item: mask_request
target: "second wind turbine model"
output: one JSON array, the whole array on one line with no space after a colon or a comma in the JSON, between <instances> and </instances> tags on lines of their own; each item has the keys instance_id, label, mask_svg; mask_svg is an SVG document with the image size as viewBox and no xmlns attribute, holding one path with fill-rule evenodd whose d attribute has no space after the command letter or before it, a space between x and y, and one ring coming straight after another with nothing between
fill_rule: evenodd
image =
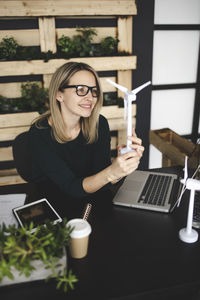
<instances>
[{"instance_id":1,"label":"second wind turbine model","mask_svg":"<svg viewBox=\"0 0 200 300\"><path fill-rule=\"evenodd\" d=\"M120 90L124 93L124 119L127 120L127 137L130 136L132 136L132 102L135 101L136 101L136 94L140 91L152 83L149 81L142 85L131 91L128 91L128 89L116 83L109 79L106 81ZM121 149L121 152L122 154L130 151L133 151L131 147L130 146L132 142L128 139L127 138L127 143L126 147Z\"/></svg>"},{"instance_id":2,"label":"second wind turbine model","mask_svg":"<svg viewBox=\"0 0 200 300\"><path fill-rule=\"evenodd\" d=\"M184 192L186 189L190 190L190 195L188 213L187 222L187 226L179 231L179 237L183 242L190 243L196 242L198 239L198 232L192 228L193 213L194 207L194 203L195 191L200 191L200 180L199 180L192 178L188 178L188 165L187 160L188 162L188 158L186 155L185 159L184 176L184 178L180 180L183 185L182 190L180 194L180 196L178 200L178 207L179 205L181 200Z\"/></svg>"}]
</instances>

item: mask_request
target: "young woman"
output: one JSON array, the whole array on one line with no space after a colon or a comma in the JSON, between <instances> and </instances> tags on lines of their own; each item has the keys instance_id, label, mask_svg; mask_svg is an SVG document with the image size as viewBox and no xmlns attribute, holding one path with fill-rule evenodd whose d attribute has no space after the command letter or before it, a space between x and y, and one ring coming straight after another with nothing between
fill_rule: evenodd
<instances>
[{"instance_id":1,"label":"young woman","mask_svg":"<svg viewBox=\"0 0 200 300\"><path fill-rule=\"evenodd\" d=\"M110 153L110 134L107 120L100 113L103 100L100 82L97 74L93 68L87 64L74 62L69 62L57 69L52 78L49 89L49 111L40 116L31 127L29 133L29 140L32 157L32 180L36 182L49 182L48 188L50 188L52 183L57 189L65 195L65 201L69 201L69 207L81 202L84 197L88 199L93 197L94 193L104 190L109 189L110 185L115 183L132 172L137 168L144 149L139 138L138 139L133 129L133 134L130 138L132 142L132 147L135 151L120 155L111 162ZM118 149L120 152L122 145ZM55 200L54 204L60 200Z\"/></svg>"}]
</instances>

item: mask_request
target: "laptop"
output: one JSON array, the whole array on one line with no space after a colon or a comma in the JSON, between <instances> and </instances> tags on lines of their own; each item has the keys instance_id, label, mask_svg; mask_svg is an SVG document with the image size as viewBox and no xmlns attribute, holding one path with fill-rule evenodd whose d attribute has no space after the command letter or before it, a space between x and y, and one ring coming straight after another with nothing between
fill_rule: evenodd
<instances>
[{"instance_id":1,"label":"laptop","mask_svg":"<svg viewBox=\"0 0 200 300\"><path fill-rule=\"evenodd\" d=\"M150 171L142 171L136 170L131 174L127 176L124 182L117 192L112 202L116 205L126 206L136 208L162 212L168 213L173 211L175 207L181 187L180 182L177 175L173 174L152 172Z\"/></svg>"}]
</instances>

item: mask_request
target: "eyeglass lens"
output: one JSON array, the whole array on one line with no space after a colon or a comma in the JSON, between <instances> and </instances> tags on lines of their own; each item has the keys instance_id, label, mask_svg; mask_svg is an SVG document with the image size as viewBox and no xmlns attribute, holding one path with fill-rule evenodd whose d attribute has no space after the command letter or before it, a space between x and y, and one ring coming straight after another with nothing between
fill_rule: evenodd
<instances>
[{"instance_id":1,"label":"eyeglass lens","mask_svg":"<svg viewBox=\"0 0 200 300\"><path fill-rule=\"evenodd\" d=\"M91 91L93 97L98 97L98 91L97 87L91 87L79 85L76 89L77 95L82 96L84 96L88 94L89 90Z\"/></svg>"}]
</instances>

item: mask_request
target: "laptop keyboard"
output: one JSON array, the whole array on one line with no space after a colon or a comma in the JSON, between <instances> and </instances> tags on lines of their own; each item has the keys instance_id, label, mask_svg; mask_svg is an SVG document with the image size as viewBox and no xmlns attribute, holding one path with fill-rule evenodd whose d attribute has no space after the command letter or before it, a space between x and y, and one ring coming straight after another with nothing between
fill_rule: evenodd
<instances>
[{"instance_id":1,"label":"laptop keyboard","mask_svg":"<svg viewBox=\"0 0 200 300\"><path fill-rule=\"evenodd\" d=\"M196 222L200 222L200 193L199 191L197 192L196 190L195 194L194 209L193 221Z\"/></svg>"},{"instance_id":2,"label":"laptop keyboard","mask_svg":"<svg viewBox=\"0 0 200 300\"><path fill-rule=\"evenodd\" d=\"M139 198L138 203L143 203L160 206L164 206L165 205L166 197L169 187L170 183L172 179L170 176L156 175L150 174L148 178L141 194Z\"/></svg>"}]
</instances>

